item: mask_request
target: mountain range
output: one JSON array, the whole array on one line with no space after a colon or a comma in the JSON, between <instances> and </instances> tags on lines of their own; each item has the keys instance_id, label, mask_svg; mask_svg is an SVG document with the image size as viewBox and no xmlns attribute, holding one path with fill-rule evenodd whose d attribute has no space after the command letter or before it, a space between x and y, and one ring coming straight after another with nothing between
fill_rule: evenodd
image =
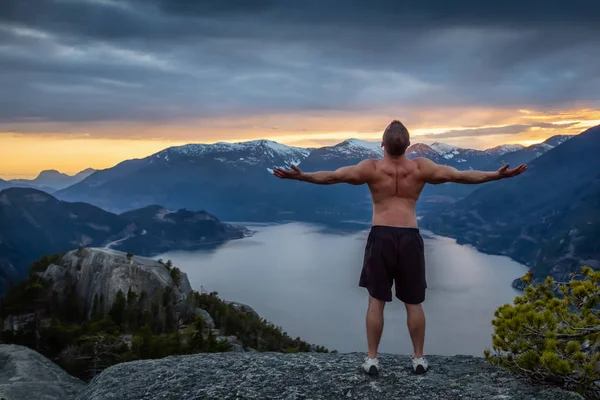
<instances>
[{"instance_id":1,"label":"mountain range","mask_svg":"<svg viewBox=\"0 0 600 400\"><path fill-rule=\"evenodd\" d=\"M13 179L8 181L0 179L0 190L12 187L33 188L42 190L48 193L52 193L58 190L63 189L79 182L86 178L95 172L97 170L90 168L88 168L74 175L68 175L55 170L44 170L35 178L30 180L24 179Z\"/></svg>"},{"instance_id":2,"label":"mountain range","mask_svg":"<svg viewBox=\"0 0 600 400\"><path fill-rule=\"evenodd\" d=\"M66 250L79 245L110 246L142 255L156 254L174 248L191 247L200 241L220 241L244 232L221 223L210 214L189 212L181 209L208 210L226 221L274 221L297 220L320 222L369 219L372 211L368 188L349 185L320 186L276 179L271 175L274 168L296 164L306 171L331 170L369 158L380 158L384 152L379 143L350 139L335 145L312 149L286 146L265 139L241 143L193 144L168 148L146 158L123 161L114 167L98 171L79 182L55 193L56 198L37 190L11 189L0 192L0 217L7 219L0 228L0 262L14 271L15 261L22 266L41 255ZM417 211L424 216L423 226L494 254L505 254L534 267L558 276L585 261L594 267L600 258L590 240L600 225L594 208L600 196L600 185L597 181L597 127L577 136L556 136L534 146L506 145L482 151L455 147L440 143L412 145L407 151L408 158L427 157L437 162L463 169L481 169L494 170L508 161L532 163L524 177L480 185L426 185ZM199 224L211 221L212 227Z\"/></svg>"},{"instance_id":3,"label":"mountain range","mask_svg":"<svg viewBox=\"0 0 600 400\"><path fill-rule=\"evenodd\" d=\"M596 269L600 268L600 166L600 125L582 133L548 151L531 161L527 172L518 177L482 185L465 198L441 211L429 213L421 220L421 225L438 233L457 238L460 243L468 243L487 253L507 255L530 266L539 279L551 275L558 279L568 279L568 274L579 270L582 265L588 265ZM515 157L519 154L511 153L506 156ZM542 152L545 147L537 146Z\"/></svg>"},{"instance_id":4,"label":"mountain range","mask_svg":"<svg viewBox=\"0 0 600 400\"><path fill-rule=\"evenodd\" d=\"M335 145L312 149L286 146L266 139L239 143L193 144L169 148L145 158L124 161L111 168L99 171L77 183L54 194L62 200L87 202L114 212L122 212L152 204L161 204L171 208L207 209L226 220L250 220L267 221L292 219L311 220L350 218L369 218L370 211L368 189L345 186L314 187L298 182L282 182L272 178L271 171L277 167L288 167L294 163L307 171L337 168L358 162L366 158L381 158L383 151L379 143L350 139ZM455 147L440 143L429 145L419 143L410 147L407 152L409 158L424 156L437 162L463 169L497 168L508 155L519 153L517 159L528 161L538 154L554 147L550 142L557 143L570 137L568 136L550 138L538 151L518 145L505 145L482 151ZM424 211L441 207L467 195L474 188L454 185L439 185L425 189L421 206Z\"/></svg>"},{"instance_id":5,"label":"mountain range","mask_svg":"<svg viewBox=\"0 0 600 400\"><path fill-rule=\"evenodd\" d=\"M80 247L108 247L145 256L152 256L169 250L213 246L226 240L244 237L247 231L243 228L223 223L214 216L203 211L196 212L185 210L172 211L160 206L150 206L121 215L115 214L85 203L71 203L58 200L50 194L35 189L21 188L9 188L0 192L0 280L14 280L24 276L33 261L47 254L54 254Z\"/></svg>"}]
</instances>

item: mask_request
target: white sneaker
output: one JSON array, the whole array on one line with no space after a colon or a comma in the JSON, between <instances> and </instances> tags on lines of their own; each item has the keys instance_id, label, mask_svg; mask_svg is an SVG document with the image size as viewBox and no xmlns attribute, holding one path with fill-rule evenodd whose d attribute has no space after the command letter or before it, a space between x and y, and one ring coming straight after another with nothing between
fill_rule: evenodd
<instances>
[{"instance_id":1,"label":"white sneaker","mask_svg":"<svg viewBox=\"0 0 600 400\"><path fill-rule=\"evenodd\" d=\"M365 372L370 375L374 376L378 375L380 369L379 362L377 358L371 359L373 358L366 357L364 362L362 366Z\"/></svg>"},{"instance_id":2,"label":"white sneaker","mask_svg":"<svg viewBox=\"0 0 600 400\"><path fill-rule=\"evenodd\" d=\"M424 374L428 369L428 363L424 356L423 357L417 358L413 356L411 357L413 370L416 374Z\"/></svg>"}]
</instances>

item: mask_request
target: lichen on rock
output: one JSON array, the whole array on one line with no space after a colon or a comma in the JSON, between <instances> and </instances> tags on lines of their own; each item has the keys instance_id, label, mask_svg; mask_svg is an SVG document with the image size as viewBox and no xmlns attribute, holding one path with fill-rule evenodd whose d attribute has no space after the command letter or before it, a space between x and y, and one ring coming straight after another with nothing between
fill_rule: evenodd
<instances>
[{"instance_id":1,"label":"lichen on rock","mask_svg":"<svg viewBox=\"0 0 600 400\"><path fill-rule=\"evenodd\" d=\"M138 361L116 365L102 372L79 396L79 400L108 400L175 399L180 400L203 399L403 399L446 399L488 399L571 400L582 399L579 395L556 388L534 387L506 371L490 365L484 359L467 356L430 356L431 371L424 375L414 375L409 367L408 356L381 355L383 369L379 378L372 378L362 373L360 367L364 354L332 354L226 353L168 357L163 359Z\"/></svg>"}]
</instances>

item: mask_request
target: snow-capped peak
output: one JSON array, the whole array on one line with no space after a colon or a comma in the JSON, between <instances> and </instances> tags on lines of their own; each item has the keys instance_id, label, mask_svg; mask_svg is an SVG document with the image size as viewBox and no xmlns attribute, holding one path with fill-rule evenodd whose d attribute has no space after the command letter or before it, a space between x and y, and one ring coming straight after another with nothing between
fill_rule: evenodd
<instances>
[{"instance_id":1,"label":"snow-capped peak","mask_svg":"<svg viewBox=\"0 0 600 400\"><path fill-rule=\"evenodd\" d=\"M497 155L505 155L505 154L521 150L525 147L524 146L519 144L506 144L504 145L500 145L493 148L487 149L486 152L491 153Z\"/></svg>"},{"instance_id":2,"label":"snow-capped peak","mask_svg":"<svg viewBox=\"0 0 600 400\"><path fill-rule=\"evenodd\" d=\"M361 148L382 153L383 151L382 147L381 146L381 142L374 142L366 141L358 139L351 138L341 143L342 145L346 144L345 145L356 148Z\"/></svg>"},{"instance_id":3,"label":"snow-capped peak","mask_svg":"<svg viewBox=\"0 0 600 400\"><path fill-rule=\"evenodd\" d=\"M244 142L228 143L230 142L219 142L212 144L189 144L181 146L177 146L167 149L174 153L189 156L194 156L201 155L208 152L216 153L227 152L251 151L260 149L264 151L276 153L282 156L299 153L306 155L311 151L304 148L288 146L272 141L263 139Z\"/></svg>"},{"instance_id":4,"label":"snow-capped peak","mask_svg":"<svg viewBox=\"0 0 600 400\"><path fill-rule=\"evenodd\" d=\"M572 138L574 136L570 135L557 135L549 138L544 141L543 143L549 145L553 147L555 147L559 145Z\"/></svg>"},{"instance_id":5,"label":"snow-capped peak","mask_svg":"<svg viewBox=\"0 0 600 400\"><path fill-rule=\"evenodd\" d=\"M212 144L193 144L171 147L160 152L151 157L151 163L155 160L170 163L177 162L182 159L186 162L194 163L214 161L235 166L264 166L268 169L272 167L288 167L292 164L298 165L310 154L310 149L288 146L269 140L265 139L234 143L220 142Z\"/></svg>"},{"instance_id":6,"label":"snow-capped peak","mask_svg":"<svg viewBox=\"0 0 600 400\"><path fill-rule=\"evenodd\" d=\"M296 147L284 145L270 140L257 140L259 141L245 142L247 143L251 143L257 146L261 146L274 152L282 156L298 154L299 153L306 157L310 152L310 150L305 148Z\"/></svg>"},{"instance_id":7,"label":"snow-capped peak","mask_svg":"<svg viewBox=\"0 0 600 400\"><path fill-rule=\"evenodd\" d=\"M381 142L371 142L352 138L344 141L334 146L330 147L334 152L347 156L362 158L380 158L383 154L383 149L381 146Z\"/></svg>"},{"instance_id":8,"label":"snow-capped peak","mask_svg":"<svg viewBox=\"0 0 600 400\"><path fill-rule=\"evenodd\" d=\"M457 149L457 147L443 143L437 142L436 142L429 146L441 155L450 154L454 153Z\"/></svg>"},{"instance_id":9,"label":"snow-capped peak","mask_svg":"<svg viewBox=\"0 0 600 400\"><path fill-rule=\"evenodd\" d=\"M409 158L420 157L426 157L431 158L439 155L439 153L434 150L426 144L422 143L417 143L412 145L407 149L406 153Z\"/></svg>"},{"instance_id":10,"label":"snow-capped peak","mask_svg":"<svg viewBox=\"0 0 600 400\"><path fill-rule=\"evenodd\" d=\"M460 154L457 147L446 144L445 143L435 142L430 146L433 150L446 159L453 159L455 156Z\"/></svg>"}]
</instances>

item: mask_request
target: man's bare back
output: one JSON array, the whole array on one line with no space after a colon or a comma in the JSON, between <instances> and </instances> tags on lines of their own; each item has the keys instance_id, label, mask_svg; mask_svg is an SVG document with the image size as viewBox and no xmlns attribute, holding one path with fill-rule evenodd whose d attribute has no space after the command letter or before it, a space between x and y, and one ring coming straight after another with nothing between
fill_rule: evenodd
<instances>
[{"instance_id":1,"label":"man's bare back","mask_svg":"<svg viewBox=\"0 0 600 400\"><path fill-rule=\"evenodd\" d=\"M386 158L380 161L371 160L372 175L367 183L370 190L373 202L373 225L417 227L417 220L415 210L416 203L425 184L421 176L418 162L403 157L398 159Z\"/></svg>"}]
</instances>

